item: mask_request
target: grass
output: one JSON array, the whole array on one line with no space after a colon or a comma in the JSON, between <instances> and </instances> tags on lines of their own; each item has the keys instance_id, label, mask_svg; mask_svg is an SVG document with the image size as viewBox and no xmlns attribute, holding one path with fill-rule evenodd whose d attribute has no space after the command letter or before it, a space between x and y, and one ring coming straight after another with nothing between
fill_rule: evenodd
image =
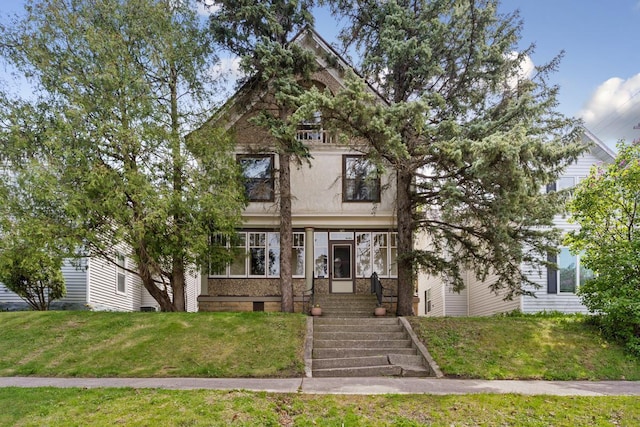
<instances>
[{"instance_id":1,"label":"grass","mask_svg":"<svg viewBox=\"0 0 640 427\"><path fill-rule=\"evenodd\" d=\"M117 377L298 377L304 373L303 350L306 316L278 313L188 313L0 312L0 376ZM602 338L596 329L580 316L546 315L473 318L411 318L411 323L445 374L450 377L498 379L594 380L640 380L640 360L625 353L621 347Z\"/></svg>"},{"instance_id":2,"label":"grass","mask_svg":"<svg viewBox=\"0 0 640 427\"><path fill-rule=\"evenodd\" d=\"M414 318L410 319L415 332L425 344L445 375L466 378L503 379L586 380L640 380L640 360L626 353L621 346L606 341L595 327L591 326L583 316L547 315L543 316L518 316L470 318Z\"/></svg>"},{"instance_id":3,"label":"grass","mask_svg":"<svg viewBox=\"0 0 640 427\"><path fill-rule=\"evenodd\" d=\"M0 390L0 425L23 426L39 426L44 425L67 426L87 425L96 426L126 425L147 426L216 426L221 425L260 426L417 426L421 425L444 426L549 426L635 426L640 424L640 407L637 403L637 397L575 397L496 395L441 396L425 395L396 395L374 396L289 394L197 390L189 391L134 389L63 389L41 388L33 389L7 388Z\"/></svg>"},{"instance_id":4,"label":"grass","mask_svg":"<svg viewBox=\"0 0 640 427\"><path fill-rule=\"evenodd\" d=\"M0 352L0 376L119 377L289 377L302 375L304 368L302 349L306 330L304 316L275 313L126 313L82 312L0 312L0 341L2 348Z\"/></svg>"}]
</instances>

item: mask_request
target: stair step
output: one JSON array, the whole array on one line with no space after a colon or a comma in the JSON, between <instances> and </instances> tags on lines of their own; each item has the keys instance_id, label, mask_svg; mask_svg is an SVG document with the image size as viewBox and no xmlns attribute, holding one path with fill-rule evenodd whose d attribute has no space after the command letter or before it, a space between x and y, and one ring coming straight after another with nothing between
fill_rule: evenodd
<instances>
[{"instance_id":1,"label":"stair step","mask_svg":"<svg viewBox=\"0 0 640 427\"><path fill-rule=\"evenodd\" d=\"M416 351L414 348L405 347L401 348L314 348L312 351L312 355L313 359L339 358L360 357L382 355L387 355L391 353L396 354L415 355Z\"/></svg>"},{"instance_id":2,"label":"stair step","mask_svg":"<svg viewBox=\"0 0 640 427\"><path fill-rule=\"evenodd\" d=\"M377 366L382 365L389 364L389 359L387 355L376 355L374 356L353 357L341 358L336 358L314 359L312 363L312 369L327 369L351 367Z\"/></svg>"},{"instance_id":3,"label":"stair step","mask_svg":"<svg viewBox=\"0 0 640 427\"><path fill-rule=\"evenodd\" d=\"M324 324L320 325L314 325L314 332L332 332L336 331L341 332L371 332L373 331L381 333L388 332L404 332L404 328L398 324L387 325L385 324L381 325L377 325L373 328L368 325L357 324L347 325L349 324L341 325L329 325Z\"/></svg>"},{"instance_id":4,"label":"stair step","mask_svg":"<svg viewBox=\"0 0 640 427\"><path fill-rule=\"evenodd\" d=\"M398 366L388 365L382 365L380 366L352 367L341 368L321 369L313 369L313 377L361 377L384 376L400 376L402 372L402 368Z\"/></svg>"},{"instance_id":5,"label":"stair step","mask_svg":"<svg viewBox=\"0 0 640 427\"><path fill-rule=\"evenodd\" d=\"M406 340L408 336L403 332L358 332L346 331L316 332L314 329L314 340L357 340L380 341Z\"/></svg>"},{"instance_id":6,"label":"stair step","mask_svg":"<svg viewBox=\"0 0 640 427\"><path fill-rule=\"evenodd\" d=\"M403 340L314 340L314 348L412 348L411 340L405 339Z\"/></svg>"},{"instance_id":7,"label":"stair step","mask_svg":"<svg viewBox=\"0 0 640 427\"><path fill-rule=\"evenodd\" d=\"M327 318L323 317L314 317L314 327L317 325L367 325L374 329L378 325L399 325L398 319L394 317L383 317L377 318L373 317L367 318L358 318L336 317Z\"/></svg>"}]
</instances>

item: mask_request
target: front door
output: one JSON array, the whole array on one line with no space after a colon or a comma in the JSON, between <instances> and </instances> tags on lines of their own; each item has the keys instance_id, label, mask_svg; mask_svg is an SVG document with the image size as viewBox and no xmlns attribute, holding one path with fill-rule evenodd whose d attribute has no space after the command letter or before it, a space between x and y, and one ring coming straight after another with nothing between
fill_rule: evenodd
<instances>
[{"instance_id":1,"label":"front door","mask_svg":"<svg viewBox=\"0 0 640 427\"><path fill-rule=\"evenodd\" d=\"M344 242L346 243L335 243L331 244L331 286L330 293L354 293L353 262L353 244Z\"/></svg>"}]
</instances>

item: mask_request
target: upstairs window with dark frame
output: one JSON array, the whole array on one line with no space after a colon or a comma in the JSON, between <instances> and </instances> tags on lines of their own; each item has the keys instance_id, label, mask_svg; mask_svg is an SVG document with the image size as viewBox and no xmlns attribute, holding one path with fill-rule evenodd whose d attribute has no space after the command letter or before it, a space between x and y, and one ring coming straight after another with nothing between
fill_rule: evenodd
<instances>
[{"instance_id":1,"label":"upstairs window with dark frame","mask_svg":"<svg viewBox=\"0 0 640 427\"><path fill-rule=\"evenodd\" d=\"M354 155L345 155L343 158L343 202L380 202L380 177L376 166L364 156Z\"/></svg>"},{"instance_id":2,"label":"upstairs window with dark frame","mask_svg":"<svg viewBox=\"0 0 640 427\"><path fill-rule=\"evenodd\" d=\"M263 202L274 201L274 155L239 155L237 158L243 170L244 182L247 197L249 201L256 202Z\"/></svg>"}]
</instances>

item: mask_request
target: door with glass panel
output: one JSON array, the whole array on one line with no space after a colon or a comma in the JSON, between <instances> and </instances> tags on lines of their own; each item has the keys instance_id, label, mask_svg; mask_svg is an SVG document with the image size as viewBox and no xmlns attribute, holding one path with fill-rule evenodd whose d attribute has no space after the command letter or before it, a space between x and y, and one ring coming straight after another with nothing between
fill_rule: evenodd
<instances>
[{"instance_id":1,"label":"door with glass panel","mask_svg":"<svg viewBox=\"0 0 640 427\"><path fill-rule=\"evenodd\" d=\"M346 243L331 243L331 264L330 268L331 272L330 282L330 293L353 293L355 288L354 285L353 262L353 244L350 242Z\"/></svg>"}]
</instances>

